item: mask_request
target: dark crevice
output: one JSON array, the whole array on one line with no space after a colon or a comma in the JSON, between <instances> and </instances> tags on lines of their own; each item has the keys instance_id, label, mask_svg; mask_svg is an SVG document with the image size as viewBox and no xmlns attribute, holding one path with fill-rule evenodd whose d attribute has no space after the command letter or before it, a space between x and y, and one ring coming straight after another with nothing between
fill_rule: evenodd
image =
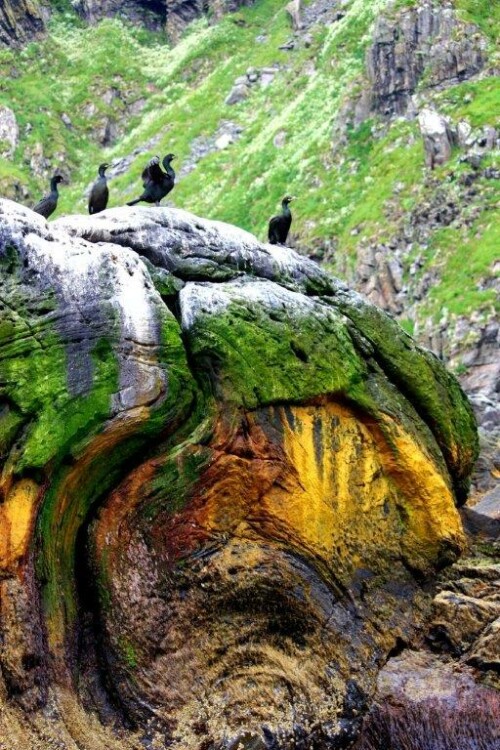
<instances>
[{"instance_id":1,"label":"dark crevice","mask_svg":"<svg viewBox=\"0 0 500 750\"><path fill-rule=\"evenodd\" d=\"M106 658L106 649L103 639L99 596L96 571L92 564L91 543L90 539L91 529L100 509L97 503L78 531L75 546L75 569L74 573L79 612L76 651L76 657L78 673L78 689L86 709L97 711L100 721L105 724L117 723L128 728L133 728L129 719L113 686L112 680L108 679L108 662Z\"/></svg>"}]
</instances>

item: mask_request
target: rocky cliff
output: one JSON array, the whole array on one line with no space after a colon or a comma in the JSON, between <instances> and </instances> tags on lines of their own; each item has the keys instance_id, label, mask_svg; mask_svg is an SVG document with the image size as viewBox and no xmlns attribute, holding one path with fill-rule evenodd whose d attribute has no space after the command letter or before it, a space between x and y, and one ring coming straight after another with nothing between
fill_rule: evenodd
<instances>
[{"instance_id":1,"label":"rocky cliff","mask_svg":"<svg viewBox=\"0 0 500 750\"><path fill-rule=\"evenodd\" d=\"M0 44L10 45L13 44L24 43L40 34L44 29L44 22L47 16L46 11L46 3L42 3L37 0L5 0L0 7Z\"/></svg>"},{"instance_id":2,"label":"rocky cliff","mask_svg":"<svg viewBox=\"0 0 500 750\"><path fill-rule=\"evenodd\" d=\"M120 748L159 747L197 748L349 747L375 690L378 671L391 653L412 642L430 606L425 584L465 548L458 504L463 504L477 449L476 421L460 386L432 353L421 349L389 317L295 251L262 244L243 230L172 209L115 209L94 217L72 216L50 223L11 201L1 201L0 435L2 450L0 522L0 737L3 748Z\"/></svg>"},{"instance_id":3,"label":"rocky cliff","mask_svg":"<svg viewBox=\"0 0 500 750\"><path fill-rule=\"evenodd\" d=\"M59 2L52 2L48 0L5 0L0 9L0 45L16 45L23 44L39 36L45 29L45 23L53 11L57 12L62 9L68 12L75 11L87 23L94 24L105 18L119 18L127 22L152 30L166 30L172 39L178 39L179 35L192 20L206 16L216 19L220 18L224 13L237 11L239 7L252 4L254 0L103 0L70 0Z\"/></svg>"}]
</instances>

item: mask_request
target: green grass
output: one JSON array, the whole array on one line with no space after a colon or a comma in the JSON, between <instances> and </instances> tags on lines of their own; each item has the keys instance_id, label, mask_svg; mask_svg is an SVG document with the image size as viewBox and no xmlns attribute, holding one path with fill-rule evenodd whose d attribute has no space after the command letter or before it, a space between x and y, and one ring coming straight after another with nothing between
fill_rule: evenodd
<instances>
[{"instance_id":1,"label":"green grass","mask_svg":"<svg viewBox=\"0 0 500 750\"><path fill-rule=\"evenodd\" d=\"M498 43L498 29L500 25L500 5L496 2L489 0L454 0L454 4L459 10L462 18L478 26L483 34L490 38L493 43Z\"/></svg>"},{"instance_id":2,"label":"green grass","mask_svg":"<svg viewBox=\"0 0 500 750\"><path fill-rule=\"evenodd\" d=\"M480 127L486 125L500 125L500 113L498 105L500 98L500 78L493 76L482 80L465 82L446 90L436 97L436 102L439 107L443 111L452 115L455 121L466 118L473 127Z\"/></svg>"},{"instance_id":3,"label":"green grass","mask_svg":"<svg viewBox=\"0 0 500 750\"><path fill-rule=\"evenodd\" d=\"M500 311L500 306L495 289L481 289L484 277L493 275L493 267L499 256L500 238L500 227L497 217L486 215L473 225L471 232L465 233L459 229L448 227L434 233L432 243L433 257L441 256L441 270L439 283L430 291L426 306L430 314L438 312L445 308L454 315L463 315L472 310L490 310Z\"/></svg>"}]
</instances>

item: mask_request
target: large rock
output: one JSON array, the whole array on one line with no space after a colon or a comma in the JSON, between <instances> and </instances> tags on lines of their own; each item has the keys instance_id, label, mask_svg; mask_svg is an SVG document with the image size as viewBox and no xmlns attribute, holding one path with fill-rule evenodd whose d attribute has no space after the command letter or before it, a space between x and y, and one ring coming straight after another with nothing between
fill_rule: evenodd
<instances>
[{"instance_id":1,"label":"large rock","mask_svg":"<svg viewBox=\"0 0 500 750\"><path fill-rule=\"evenodd\" d=\"M454 139L454 135L450 125L449 119L432 109L428 108L423 108L419 114L418 121L424 144L425 158L426 166L432 169L436 166L446 163L451 156Z\"/></svg>"},{"instance_id":2,"label":"large rock","mask_svg":"<svg viewBox=\"0 0 500 750\"><path fill-rule=\"evenodd\" d=\"M167 16L167 29L171 38L176 42L182 32L189 23L197 18L205 16L218 20L226 13L236 11L241 7L252 5L255 0L166 0Z\"/></svg>"},{"instance_id":3,"label":"large rock","mask_svg":"<svg viewBox=\"0 0 500 750\"><path fill-rule=\"evenodd\" d=\"M476 685L474 670L467 668L458 669L457 665L428 652L407 651L400 656L390 659L379 675L376 700L369 715L365 720L363 735L355 750L383 750L389 747L404 747L410 737L410 748L431 748L435 750L481 747L489 750L497 747L500 710L500 693L496 690Z\"/></svg>"},{"instance_id":4,"label":"large rock","mask_svg":"<svg viewBox=\"0 0 500 750\"><path fill-rule=\"evenodd\" d=\"M391 319L308 260L283 247L264 245L243 230L170 209L114 209L92 217L67 217L52 223L8 200L0 202L0 442L3 462L0 513L0 740L3 750L36 746L41 735L48 746L86 750L165 745L181 749L245 747L348 746L373 693L379 669L396 645L410 642L429 603L422 584L458 555L465 542L456 504L465 501L469 474L478 449L473 413L457 383L433 355L419 348ZM88 711L93 707L112 733Z\"/></svg>"}]
</instances>

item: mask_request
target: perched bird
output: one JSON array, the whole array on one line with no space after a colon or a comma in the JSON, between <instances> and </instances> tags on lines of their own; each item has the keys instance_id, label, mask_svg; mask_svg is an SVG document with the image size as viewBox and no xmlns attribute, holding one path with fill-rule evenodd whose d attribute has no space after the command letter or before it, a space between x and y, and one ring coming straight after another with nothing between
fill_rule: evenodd
<instances>
[{"instance_id":1,"label":"perched bird","mask_svg":"<svg viewBox=\"0 0 500 750\"><path fill-rule=\"evenodd\" d=\"M142 194L139 198L127 203L127 205L132 206L142 201L149 203L154 203L158 206L163 198L173 189L175 182L175 173L171 165L172 160L176 157L170 153L165 156L162 162L165 172L161 169L159 157L155 157L151 160L143 171L142 176L144 190Z\"/></svg>"},{"instance_id":2,"label":"perched bird","mask_svg":"<svg viewBox=\"0 0 500 750\"><path fill-rule=\"evenodd\" d=\"M50 193L40 200L32 209L34 212L38 213L47 218L53 214L57 207L59 195L57 185L63 181L62 175L55 175L51 178L50 185Z\"/></svg>"},{"instance_id":3,"label":"perched bird","mask_svg":"<svg viewBox=\"0 0 500 750\"><path fill-rule=\"evenodd\" d=\"M272 217L269 222L268 233L269 242L272 244L285 244L292 221L292 215L288 204L295 199L291 196L285 196L282 201L282 214Z\"/></svg>"},{"instance_id":4,"label":"perched bird","mask_svg":"<svg viewBox=\"0 0 500 750\"><path fill-rule=\"evenodd\" d=\"M98 177L95 182L94 182L89 195L88 208L89 214L96 214L106 209L109 196L109 190L107 184L107 179L105 175L105 171L111 165L104 163L99 166L98 173Z\"/></svg>"}]
</instances>

